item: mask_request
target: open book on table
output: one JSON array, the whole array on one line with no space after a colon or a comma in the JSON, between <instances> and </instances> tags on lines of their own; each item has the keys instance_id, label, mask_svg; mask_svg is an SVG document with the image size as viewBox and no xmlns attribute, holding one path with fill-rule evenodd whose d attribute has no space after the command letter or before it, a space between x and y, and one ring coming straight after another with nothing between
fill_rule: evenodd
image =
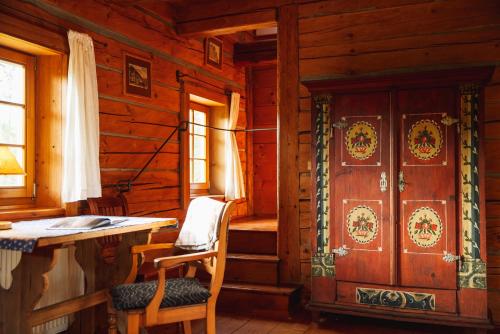
<instances>
[{"instance_id":1,"label":"open book on table","mask_svg":"<svg viewBox=\"0 0 500 334\"><path fill-rule=\"evenodd\" d=\"M113 219L109 217L85 216L77 216L73 217L68 217L61 220L56 223L47 229L84 229L82 230L92 229L109 226L128 220L124 218L119 218Z\"/></svg>"}]
</instances>

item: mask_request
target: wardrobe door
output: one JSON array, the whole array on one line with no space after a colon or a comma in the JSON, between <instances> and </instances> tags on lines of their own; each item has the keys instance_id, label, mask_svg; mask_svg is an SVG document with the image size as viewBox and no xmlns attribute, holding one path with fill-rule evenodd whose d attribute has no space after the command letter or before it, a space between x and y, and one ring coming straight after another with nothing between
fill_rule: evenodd
<instances>
[{"instance_id":1,"label":"wardrobe door","mask_svg":"<svg viewBox=\"0 0 500 334\"><path fill-rule=\"evenodd\" d=\"M332 234L335 256L336 279L346 281L385 284L393 283L394 264L392 258L393 242L391 236L394 230L391 217L392 205L390 200L391 188L390 181L392 176L390 161L391 150L390 129L390 96L388 92L335 95L333 103L332 114L334 137L334 148L333 157L330 161L331 188L331 207L333 211Z\"/></svg>"},{"instance_id":2,"label":"wardrobe door","mask_svg":"<svg viewBox=\"0 0 500 334\"><path fill-rule=\"evenodd\" d=\"M458 124L450 124L457 115L457 97L454 89L450 88L400 90L397 97L400 121L400 163L398 176L399 204L400 284L404 286L429 287L440 289L456 289L457 264L450 255L456 255L456 198L455 163L456 151L455 142Z\"/></svg>"}]
</instances>

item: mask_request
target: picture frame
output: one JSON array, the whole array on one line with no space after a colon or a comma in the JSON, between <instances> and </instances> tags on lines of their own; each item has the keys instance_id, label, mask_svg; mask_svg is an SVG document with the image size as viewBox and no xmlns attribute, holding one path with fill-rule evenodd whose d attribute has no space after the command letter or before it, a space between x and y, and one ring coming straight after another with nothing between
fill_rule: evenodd
<instances>
[{"instance_id":1,"label":"picture frame","mask_svg":"<svg viewBox=\"0 0 500 334\"><path fill-rule=\"evenodd\" d=\"M123 54L123 62L124 66L123 71L123 87L125 95L130 95L151 98L151 63L149 60L126 53Z\"/></svg>"},{"instance_id":2,"label":"picture frame","mask_svg":"<svg viewBox=\"0 0 500 334\"><path fill-rule=\"evenodd\" d=\"M220 69L222 68L222 63L223 45L222 41L214 38L208 37L205 41L205 63Z\"/></svg>"}]
</instances>

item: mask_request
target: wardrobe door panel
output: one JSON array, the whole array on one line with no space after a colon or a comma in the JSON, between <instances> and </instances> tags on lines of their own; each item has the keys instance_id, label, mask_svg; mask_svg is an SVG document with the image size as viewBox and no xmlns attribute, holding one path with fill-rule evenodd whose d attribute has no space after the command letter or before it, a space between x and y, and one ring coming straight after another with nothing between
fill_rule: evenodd
<instances>
[{"instance_id":1,"label":"wardrobe door panel","mask_svg":"<svg viewBox=\"0 0 500 334\"><path fill-rule=\"evenodd\" d=\"M455 169L456 149L455 145L457 125L449 121L456 117L456 94L453 88L426 89L402 90L398 92L398 105L400 121L400 163L398 176L399 206L400 284L404 286L427 287L446 289L456 289L457 262L445 260L456 253L456 192Z\"/></svg>"},{"instance_id":2,"label":"wardrobe door panel","mask_svg":"<svg viewBox=\"0 0 500 334\"><path fill-rule=\"evenodd\" d=\"M335 251L336 279L341 280L392 285L394 266L392 255L393 242L391 237L393 230L391 218L390 185L391 172L390 157L390 96L388 92L337 95L334 99L331 118L334 123L334 158L330 161L332 203L334 228L332 229Z\"/></svg>"}]
</instances>

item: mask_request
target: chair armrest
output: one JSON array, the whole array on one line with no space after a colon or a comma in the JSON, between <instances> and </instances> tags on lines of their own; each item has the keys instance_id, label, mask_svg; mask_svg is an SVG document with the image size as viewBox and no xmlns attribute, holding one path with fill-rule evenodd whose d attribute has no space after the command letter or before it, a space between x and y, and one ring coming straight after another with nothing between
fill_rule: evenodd
<instances>
[{"instance_id":1,"label":"chair armrest","mask_svg":"<svg viewBox=\"0 0 500 334\"><path fill-rule=\"evenodd\" d=\"M134 254L139 254L148 251L162 249L170 249L174 248L174 243L155 243L153 244L135 245L131 247L131 253Z\"/></svg>"},{"instance_id":2,"label":"chair armrest","mask_svg":"<svg viewBox=\"0 0 500 334\"><path fill-rule=\"evenodd\" d=\"M207 258L216 257L218 253L217 251L204 251L206 252L201 252L174 256L158 258L154 260L154 264L156 269L163 268L167 268L183 263L200 260Z\"/></svg>"}]
</instances>

